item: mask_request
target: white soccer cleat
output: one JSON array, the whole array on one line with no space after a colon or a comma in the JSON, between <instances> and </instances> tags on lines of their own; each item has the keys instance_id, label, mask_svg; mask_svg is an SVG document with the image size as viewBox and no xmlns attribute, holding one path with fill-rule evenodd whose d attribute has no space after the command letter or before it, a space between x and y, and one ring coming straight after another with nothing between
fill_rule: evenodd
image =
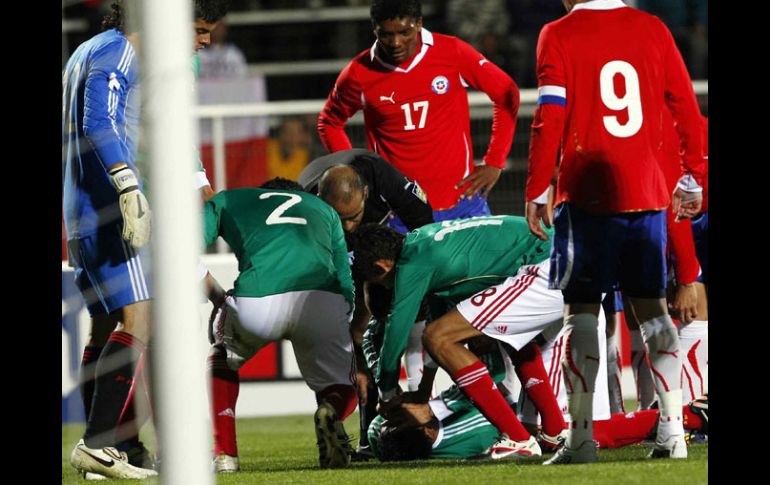
<instances>
[{"instance_id":1,"label":"white soccer cleat","mask_svg":"<svg viewBox=\"0 0 770 485\"><path fill-rule=\"evenodd\" d=\"M527 441L518 442L510 439L504 433L499 440L494 444L484 453L484 457L494 460L510 459L519 460L534 458L542 456L542 451L536 439L531 435Z\"/></svg>"},{"instance_id":2,"label":"white soccer cleat","mask_svg":"<svg viewBox=\"0 0 770 485\"><path fill-rule=\"evenodd\" d=\"M106 476L99 474L91 472L83 472L83 476L86 481L105 480L109 480Z\"/></svg>"},{"instance_id":3,"label":"white soccer cleat","mask_svg":"<svg viewBox=\"0 0 770 485\"><path fill-rule=\"evenodd\" d=\"M214 458L212 463L214 472L217 473L231 473L236 472L240 470L239 465L239 460L237 456L232 456L228 455L223 452Z\"/></svg>"},{"instance_id":4,"label":"white soccer cleat","mask_svg":"<svg viewBox=\"0 0 770 485\"><path fill-rule=\"evenodd\" d=\"M587 440L576 448L568 448L566 444L557 451L553 457L543 463L543 465L554 465L577 464L593 463L598 461L597 446L596 442L592 440Z\"/></svg>"},{"instance_id":5,"label":"white soccer cleat","mask_svg":"<svg viewBox=\"0 0 770 485\"><path fill-rule=\"evenodd\" d=\"M647 457L653 459L660 458L685 459L688 457L687 447L684 434L679 435L673 435L664 440L657 439L653 448Z\"/></svg>"},{"instance_id":6,"label":"white soccer cleat","mask_svg":"<svg viewBox=\"0 0 770 485\"><path fill-rule=\"evenodd\" d=\"M128 459L125 452L119 452L115 447L107 447L99 449L94 449L87 447L82 439L77 444L71 453L70 460L71 465L79 471L85 473L92 473L111 478L136 479L143 479L156 476L158 475L156 471L132 466L128 463Z\"/></svg>"},{"instance_id":7,"label":"white soccer cleat","mask_svg":"<svg viewBox=\"0 0 770 485\"><path fill-rule=\"evenodd\" d=\"M331 405L324 401L319 406L314 416L315 429L319 451L319 463L321 468L338 468L347 467L351 461L352 449L349 438Z\"/></svg>"},{"instance_id":8,"label":"white soccer cleat","mask_svg":"<svg viewBox=\"0 0 770 485\"><path fill-rule=\"evenodd\" d=\"M541 431L538 435L538 440L540 443L542 451L548 452L555 451L562 447L566 441L566 440L569 435L569 430L570 429L566 428L562 430L556 435L552 436L547 434Z\"/></svg>"}]
</instances>

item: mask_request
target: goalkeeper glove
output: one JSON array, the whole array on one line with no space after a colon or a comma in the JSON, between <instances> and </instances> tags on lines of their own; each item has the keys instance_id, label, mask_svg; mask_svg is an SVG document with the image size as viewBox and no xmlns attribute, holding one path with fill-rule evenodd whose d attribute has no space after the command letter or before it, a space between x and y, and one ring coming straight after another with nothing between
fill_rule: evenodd
<instances>
[{"instance_id":1,"label":"goalkeeper glove","mask_svg":"<svg viewBox=\"0 0 770 485\"><path fill-rule=\"evenodd\" d=\"M135 248L141 248L149 241L151 212L147 200L139 189L137 177L127 165L110 170L109 174L113 185L119 194L119 206L124 222L122 234L123 239L129 242Z\"/></svg>"}]
</instances>

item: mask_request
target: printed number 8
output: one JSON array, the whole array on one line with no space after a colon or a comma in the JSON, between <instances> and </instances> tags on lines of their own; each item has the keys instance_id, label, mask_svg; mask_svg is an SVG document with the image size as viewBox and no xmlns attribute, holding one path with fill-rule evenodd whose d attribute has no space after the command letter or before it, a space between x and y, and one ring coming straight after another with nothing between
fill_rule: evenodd
<instances>
[{"instance_id":1,"label":"printed number 8","mask_svg":"<svg viewBox=\"0 0 770 485\"><path fill-rule=\"evenodd\" d=\"M473 296L470 301L475 306L479 306L483 305L485 300L489 297L493 296L496 292L496 288L492 287L486 289L479 293Z\"/></svg>"},{"instance_id":2,"label":"printed number 8","mask_svg":"<svg viewBox=\"0 0 770 485\"><path fill-rule=\"evenodd\" d=\"M623 61L611 61L602 68L600 75L600 92L603 103L610 109L616 111L626 109L628 113L628 122L624 125L619 124L617 116L603 116L604 126L610 134L620 138L627 138L637 133L642 126L643 118L640 95L638 74L632 65ZM616 74L621 74L625 83L625 96L619 98L615 92L613 80Z\"/></svg>"}]
</instances>

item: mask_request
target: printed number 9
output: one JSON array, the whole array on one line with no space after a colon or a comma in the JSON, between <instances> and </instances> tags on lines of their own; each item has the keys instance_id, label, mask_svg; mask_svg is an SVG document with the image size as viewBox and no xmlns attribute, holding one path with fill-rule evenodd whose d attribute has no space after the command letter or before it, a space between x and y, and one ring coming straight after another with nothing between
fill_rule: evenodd
<instances>
[{"instance_id":1,"label":"printed number 9","mask_svg":"<svg viewBox=\"0 0 770 485\"><path fill-rule=\"evenodd\" d=\"M600 75L600 90L603 103L611 110L618 111L626 109L628 113L628 122L624 125L619 124L617 116L603 116L604 126L610 134L620 138L627 138L637 133L642 126L643 118L639 86L639 79L636 71L632 65L623 61L611 61L602 68ZM621 99L616 95L613 80L616 74L621 74L625 83L625 94Z\"/></svg>"}]
</instances>

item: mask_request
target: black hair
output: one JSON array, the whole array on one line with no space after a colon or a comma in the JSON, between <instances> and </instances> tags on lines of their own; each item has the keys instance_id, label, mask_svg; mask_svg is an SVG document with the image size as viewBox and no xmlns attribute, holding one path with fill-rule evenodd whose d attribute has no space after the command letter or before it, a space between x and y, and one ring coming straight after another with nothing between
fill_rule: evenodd
<instances>
[{"instance_id":1,"label":"black hair","mask_svg":"<svg viewBox=\"0 0 770 485\"><path fill-rule=\"evenodd\" d=\"M397 428L383 425L381 430L379 447L380 457L381 461L401 461L425 459L430 458L433 444L431 440L425 433L422 427Z\"/></svg>"},{"instance_id":2,"label":"black hair","mask_svg":"<svg viewBox=\"0 0 770 485\"><path fill-rule=\"evenodd\" d=\"M375 26L386 20L398 18L411 17L416 20L422 17L421 4L419 0L373 0L370 11L370 15L372 22Z\"/></svg>"},{"instance_id":3,"label":"black hair","mask_svg":"<svg viewBox=\"0 0 770 485\"><path fill-rule=\"evenodd\" d=\"M276 177L262 183L259 187L264 189L285 190L289 190L300 191L305 192L305 188L295 181L288 179L280 177Z\"/></svg>"},{"instance_id":4,"label":"black hair","mask_svg":"<svg viewBox=\"0 0 770 485\"><path fill-rule=\"evenodd\" d=\"M222 19L228 11L229 5L229 0L194 0L194 14L195 20L201 19L208 23L214 23Z\"/></svg>"},{"instance_id":5,"label":"black hair","mask_svg":"<svg viewBox=\"0 0 770 485\"><path fill-rule=\"evenodd\" d=\"M121 2L115 2L110 5L110 12L102 18L101 29L104 31L114 28L122 32L124 24L124 14L123 7Z\"/></svg>"},{"instance_id":6,"label":"black hair","mask_svg":"<svg viewBox=\"0 0 770 485\"><path fill-rule=\"evenodd\" d=\"M229 7L229 0L194 0L194 9L195 19L202 19L208 23L214 23L220 20L226 14ZM110 12L104 16L101 25L103 31L114 28L122 32L125 24L125 10L123 6L124 0L118 0L110 5Z\"/></svg>"},{"instance_id":7,"label":"black hair","mask_svg":"<svg viewBox=\"0 0 770 485\"><path fill-rule=\"evenodd\" d=\"M358 277L367 280L382 274L383 270L374 263L378 260L387 259L396 262L402 250L405 236L389 227L371 223L359 225L354 233L349 234L349 247L353 252L353 273Z\"/></svg>"}]
</instances>

